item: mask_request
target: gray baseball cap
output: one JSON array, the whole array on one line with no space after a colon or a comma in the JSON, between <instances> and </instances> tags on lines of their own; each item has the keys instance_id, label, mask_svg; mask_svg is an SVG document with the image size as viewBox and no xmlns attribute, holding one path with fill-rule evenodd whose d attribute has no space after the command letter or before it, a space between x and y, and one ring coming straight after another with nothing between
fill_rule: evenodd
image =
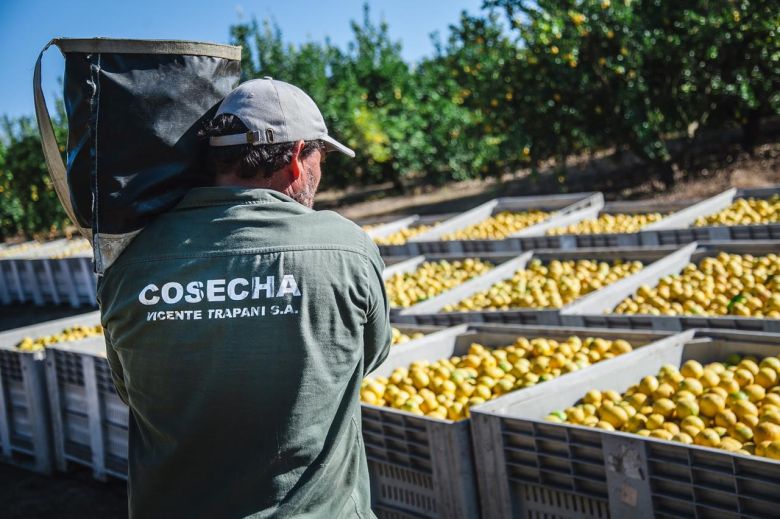
<instances>
[{"instance_id":1,"label":"gray baseball cap","mask_svg":"<svg viewBox=\"0 0 780 519\"><path fill-rule=\"evenodd\" d=\"M249 131L245 133L211 137L208 143L212 146L228 146L246 144L259 145L303 141L322 140L328 149L338 151L351 157L355 157L355 152L328 135L328 131L321 113L314 101L301 89L288 83L266 77L244 82L232 91L222 102L216 115L230 114L239 118Z\"/></svg>"}]
</instances>

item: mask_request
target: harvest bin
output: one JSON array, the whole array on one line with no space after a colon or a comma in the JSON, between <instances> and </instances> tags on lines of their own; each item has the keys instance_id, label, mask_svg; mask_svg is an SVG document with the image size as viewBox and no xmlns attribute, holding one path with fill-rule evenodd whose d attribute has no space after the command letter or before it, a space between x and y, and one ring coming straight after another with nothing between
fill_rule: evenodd
<instances>
[{"instance_id":1,"label":"harvest bin","mask_svg":"<svg viewBox=\"0 0 780 519\"><path fill-rule=\"evenodd\" d=\"M394 263L384 269L382 276L384 281L399 273L414 273L424 262L436 262L444 260L451 262L454 261L462 261L468 259L477 259L491 263L495 266L491 270L501 267L503 271L515 271L522 265L526 263L528 254L518 256L513 254L501 253L485 253L481 254L438 254L422 255L404 259ZM391 315L394 317L401 312L412 309L422 303L406 308L400 307L391 307ZM434 297L439 297L450 292L452 289L441 293Z\"/></svg>"},{"instance_id":2,"label":"harvest bin","mask_svg":"<svg viewBox=\"0 0 780 519\"><path fill-rule=\"evenodd\" d=\"M564 324L570 326L588 326L669 330L674 331L695 328L733 329L755 331L780 332L780 320L766 318L742 317L734 315L722 316L709 316L691 315L669 316L614 314L610 312L627 297L633 295L642 284L656 287L660 279L668 275L679 273L689 262L697 263L705 257L716 256L721 251L732 253L760 256L772 253L780 253L780 241L717 242L703 243L698 249L695 244L689 245L670 255L657 263L655 270L644 269L635 275L600 291L587 295L561 311L561 319Z\"/></svg>"},{"instance_id":3,"label":"harvest bin","mask_svg":"<svg viewBox=\"0 0 780 519\"><path fill-rule=\"evenodd\" d=\"M479 500L473 454L471 450L469 420L451 421L416 415L388 407L380 407L363 403L362 408L363 435L371 478L373 507L380 517L404 518L419 517L470 518L479 516ZM406 366L416 360L435 361L442 358L463 354L474 341L488 347L499 347L514 343L517 337L565 339L573 335L627 340L635 346L681 342L680 336L661 332L635 332L631 331L552 327L532 327L497 325L472 325L458 335L428 346L407 349L390 356L371 376L389 376L396 367Z\"/></svg>"},{"instance_id":4,"label":"harvest bin","mask_svg":"<svg viewBox=\"0 0 780 519\"><path fill-rule=\"evenodd\" d=\"M393 249L392 252L408 255L415 254L460 253L501 252L516 250L509 247L506 240L441 240L442 236L480 222L501 211L519 212L533 210L544 210L552 213L544 222L519 230L511 236L542 236L548 229L577 222L583 219L595 217L604 204L603 194L596 192L571 194L525 197L511 197L497 198L445 221L436 227L409 240L404 248Z\"/></svg>"},{"instance_id":5,"label":"harvest bin","mask_svg":"<svg viewBox=\"0 0 780 519\"><path fill-rule=\"evenodd\" d=\"M732 226L690 227L698 217L712 215L726 208L737 198L768 198L780 192L780 185L769 188L749 189L732 189L696 203L688 202L662 202L648 201L607 203L601 210L579 218L568 217L569 221L545 223L543 232L537 232L537 226L503 240L480 240L462 241L443 246L441 241L438 246L428 243L417 246L417 250L435 252L460 250L471 251L519 251L537 249L576 249L581 248L674 245L682 245L695 241L723 241L780 239L780 223ZM649 212L671 213L661 220L647 226L638 233L590 234L547 236L546 231L552 228L572 224L587 218L595 218L601 213L626 213L631 214ZM399 247L380 248L383 255L400 255L412 253L407 246ZM425 234L412 239L409 245L421 240L432 241Z\"/></svg>"},{"instance_id":6,"label":"harvest bin","mask_svg":"<svg viewBox=\"0 0 780 519\"><path fill-rule=\"evenodd\" d=\"M97 312L49 322L43 324L16 329L0 333L0 447L2 451L2 461L12 463L38 472L47 473L51 472L53 459L50 416L47 399L45 365L45 351L31 352L20 352L15 346L25 337L35 337L56 333L69 326L97 321Z\"/></svg>"},{"instance_id":7,"label":"harvest bin","mask_svg":"<svg viewBox=\"0 0 780 519\"><path fill-rule=\"evenodd\" d=\"M584 259L606 261L624 260L629 261L641 261L645 266L640 272L585 296L579 300L594 294L599 294L615 285L626 282L644 272L655 272L659 267L660 260L677 250L673 247L662 247L646 248L629 247L614 249L601 248L574 250L545 250L525 252L513 260L504 263L481 276L468 281L440 295L401 311L394 318L399 322L451 326L457 324L474 322L540 325L563 325L560 313L578 301L557 309L520 308L507 310L496 310L445 312L440 311L448 304L455 304L466 298L490 287L500 281L512 278L515 272L524 267L533 259L537 258L546 263L553 260L577 260Z\"/></svg>"},{"instance_id":8,"label":"harvest bin","mask_svg":"<svg viewBox=\"0 0 780 519\"><path fill-rule=\"evenodd\" d=\"M116 393L105 354L105 343L103 338L92 338L75 342L60 344L47 348L46 369L54 441L55 460L57 469L63 471L67 469L67 464L72 462L91 467L95 478L105 480L108 475L123 478L127 478L128 426L129 410Z\"/></svg>"},{"instance_id":9,"label":"harvest bin","mask_svg":"<svg viewBox=\"0 0 780 519\"><path fill-rule=\"evenodd\" d=\"M104 480L109 476L127 479L129 410L116 393L105 353L105 343L103 338L97 337L52 346L46 349L46 376L53 434L54 458L57 470L66 471L70 462L91 467L95 478ZM418 326L396 326L404 333L424 332L429 334L424 337L395 347L402 352L419 345L431 344L439 340L445 340L455 332L432 327ZM99 314L95 312L80 317L59 321L59 328L49 324L51 330L43 333L53 333L73 324L93 324L85 317L94 316L98 324Z\"/></svg>"},{"instance_id":10,"label":"harvest bin","mask_svg":"<svg viewBox=\"0 0 780 519\"><path fill-rule=\"evenodd\" d=\"M662 365L668 363L678 366L691 358L705 363L724 359L731 353L765 356L780 354L780 336L772 334L707 330L690 330L676 337L687 336L693 340L673 342L646 347L593 367L524 391L507 395L472 409L472 429L483 516L492 518L523 517L589 518L711 517L724 518L777 517L780 509L780 461L625 433L545 421L547 413L575 404L589 389L612 389L622 392L645 376L656 374Z\"/></svg>"},{"instance_id":11,"label":"harvest bin","mask_svg":"<svg viewBox=\"0 0 780 519\"><path fill-rule=\"evenodd\" d=\"M412 229L422 226L435 226L458 215L449 213L448 214L426 215L412 215L391 220L381 225L377 225L371 229L366 231L372 239L384 238L404 229ZM389 245L377 244L381 254L384 257L403 256L414 255L417 251L416 247L410 247L408 240L404 243L399 245Z\"/></svg>"},{"instance_id":12,"label":"harvest bin","mask_svg":"<svg viewBox=\"0 0 780 519\"><path fill-rule=\"evenodd\" d=\"M689 227L695 218L685 225L675 225L653 228L649 227L639 233L638 239L640 244L649 245L663 245L687 243L693 241L729 241L752 240L780 240L780 222L765 224L726 226ZM721 194L694 205L690 209L691 215L700 216L708 216L719 212L727 207L737 198L768 198L780 193L780 185L768 188L746 189L731 189Z\"/></svg>"},{"instance_id":13,"label":"harvest bin","mask_svg":"<svg viewBox=\"0 0 780 519\"><path fill-rule=\"evenodd\" d=\"M62 239L50 242L5 258L0 259L0 304L7 305L17 302L31 302L39 306L50 304L66 304L76 308L83 306L96 306L96 286L97 280L92 268L91 256L84 254L75 254L64 257L57 257L74 241Z\"/></svg>"}]
</instances>

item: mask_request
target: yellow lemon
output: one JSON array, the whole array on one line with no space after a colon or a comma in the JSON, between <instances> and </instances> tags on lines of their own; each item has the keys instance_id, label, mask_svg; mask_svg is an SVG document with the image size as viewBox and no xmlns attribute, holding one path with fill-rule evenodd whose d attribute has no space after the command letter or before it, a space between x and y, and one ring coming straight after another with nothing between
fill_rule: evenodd
<instances>
[{"instance_id":1,"label":"yellow lemon","mask_svg":"<svg viewBox=\"0 0 780 519\"><path fill-rule=\"evenodd\" d=\"M686 444L692 444L693 442L693 438L688 434L684 432L682 432L675 434L672 438L672 440Z\"/></svg>"},{"instance_id":2,"label":"yellow lemon","mask_svg":"<svg viewBox=\"0 0 780 519\"><path fill-rule=\"evenodd\" d=\"M698 361L694 360L688 360L680 367L680 372L684 377L688 377L697 379L701 377L704 371L703 367Z\"/></svg>"},{"instance_id":3,"label":"yellow lemon","mask_svg":"<svg viewBox=\"0 0 780 519\"><path fill-rule=\"evenodd\" d=\"M775 424L768 422L761 422L754 430L754 438L757 443L761 443L767 441L775 441L780 440L780 425Z\"/></svg>"},{"instance_id":4,"label":"yellow lemon","mask_svg":"<svg viewBox=\"0 0 780 519\"><path fill-rule=\"evenodd\" d=\"M698 433L694 439L694 443L697 445L709 447L716 447L720 445L721 439L717 432L712 429L707 428L703 430Z\"/></svg>"},{"instance_id":5,"label":"yellow lemon","mask_svg":"<svg viewBox=\"0 0 780 519\"><path fill-rule=\"evenodd\" d=\"M675 410L675 404L669 398L663 398L658 400L654 403L653 408L654 413L659 414L665 418L671 417Z\"/></svg>"},{"instance_id":6,"label":"yellow lemon","mask_svg":"<svg viewBox=\"0 0 780 519\"><path fill-rule=\"evenodd\" d=\"M719 447L722 449L733 452L737 451L742 448L742 443L731 437L721 438Z\"/></svg>"},{"instance_id":7,"label":"yellow lemon","mask_svg":"<svg viewBox=\"0 0 780 519\"><path fill-rule=\"evenodd\" d=\"M699 407L695 400L689 399L683 399L678 401L675 410L676 417L680 419L683 419L689 416L695 416L699 414Z\"/></svg>"},{"instance_id":8,"label":"yellow lemon","mask_svg":"<svg viewBox=\"0 0 780 519\"><path fill-rule=\"evenodd\" d=\"M720 395L713 393L708 393L699 400L699 406L701 414L707 417L711 418L717 415L717 413L724 409L726 404L722 397Z\"/></svg>"}]
</instances>

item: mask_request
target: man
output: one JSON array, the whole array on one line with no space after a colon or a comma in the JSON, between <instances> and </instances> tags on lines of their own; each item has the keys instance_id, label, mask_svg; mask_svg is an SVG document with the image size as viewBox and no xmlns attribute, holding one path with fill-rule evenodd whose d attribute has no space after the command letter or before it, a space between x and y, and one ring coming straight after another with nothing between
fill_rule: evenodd
<instances>
[{"instance_id":1,"label":"man","mask_svg":"<svg viewBox=\"0 0 780 519\"><path fill-rule=\"evenodd\" d=\"M330 137L318 108L304 92L289 84L267 78L245 82L226 98L206 130L215 171L215 187L192 189L173 211L163 215L141 232L99 282L98 295L107 342L107 353L117 391L130 408L129 501L130 517L372 517L367 467L360 425L359 389L362 378L386 357L390 341L389 310L381 274L384 267L377 248L360 228L332 212L311 210L326 151L335 150L354 157L354 152Z\"/></svg>"}]
</instances>

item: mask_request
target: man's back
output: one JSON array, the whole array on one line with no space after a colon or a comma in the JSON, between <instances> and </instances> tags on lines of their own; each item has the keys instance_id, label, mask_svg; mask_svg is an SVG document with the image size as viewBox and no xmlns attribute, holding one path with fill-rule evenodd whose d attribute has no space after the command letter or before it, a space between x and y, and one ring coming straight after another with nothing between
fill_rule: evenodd
<instances>
[{"instance_id":1,"label":"man's back","mask_svg":"<svg viewBox=\"0 0 780 519\"><path fill-rule=\"evenodd\" d=\"M279 193L262 189L206 188L193 190L176 209L160 218L142 232L101 280L98 291L111 364L118 390L131 407L130 456L130 507L133 517L178 516L227 517L285 515L342 517L370 515L368 476L360 429L359 388L363 376L386 356L390 338L386 299L381 278L382 263L375 246L358 227L333 213L312 211Z\"/></svg>"}]
</instances>

